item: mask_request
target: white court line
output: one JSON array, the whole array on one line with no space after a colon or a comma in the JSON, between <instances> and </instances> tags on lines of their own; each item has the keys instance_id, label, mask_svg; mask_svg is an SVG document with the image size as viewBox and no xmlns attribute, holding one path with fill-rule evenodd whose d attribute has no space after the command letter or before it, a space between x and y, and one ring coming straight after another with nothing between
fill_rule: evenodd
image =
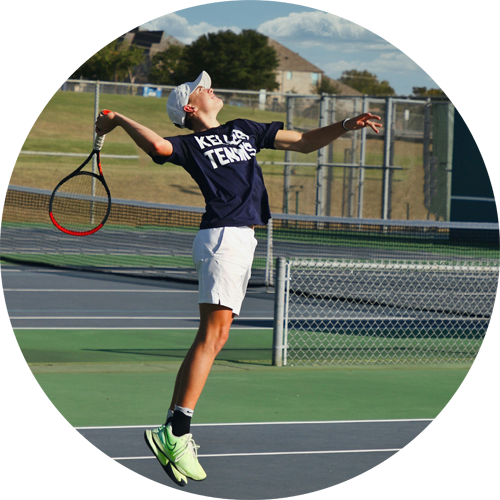
<instances>
[{"instance_id":1,"label":"white court line","mask_svg":"<svg viewBox=\"0 0 500 500\"><path fill-rule=\"evenodd\" d=\"M472 418L436 418L436 422L472 422Z\"/></svg>"},{"instance_id":2,"label":"white court line","mask_svg":"<svg viewBox=\"0 0 500 500\"><path fill-rule=\"evenodd\" d=\"M105 289L24 289L4 288L4 292L36 292L45 293L50 292L65 293L69 292L82 293L88 292L97 293L198 293L198 290L174 290L170 289L146 290L141 290Z\"/></svg>"},{"instance_id":3,"label":"white court line","mask_svg":"<svg viewBox=\"0 0 500 500\"><path fill-rule=\"evenodd\" d=\"M152 290L132 289L128 290L122 289L33 289L3 288L4 292L36 292L45 293L49 292L66 293L70 292L81 293L87 292L98 293L190 293L197 294L199 289L188 290L166 289L156 289ZM258 291L247 291L247 295L263 293Z\"/></svg>"},{"instance_id":4,"label":"white court line","mask_svg":"<svg viewBox=\"0 0 500 500\"><path fill-rule=\"evenodd\" d=\"M244 426L251 425L291 425L324 424L356 424L360 423L364 424L379 423L406 422L433 422L437 419L431 418L409 418L407 419L371 420L332 420L310 421L301 422L296 421L292 422L242 422L232 423L210 424L191 424L191 427L208 427L233 426L240 425ZM150 429L158 426L159 424L151 425L114 425L90 427L73 427L73 500L76 500L76 432L81 430L106 429ZM400 470L403 470L402 459L402 454L400 457ZM139 458L150 459L156 457L137 457Z\"/></svg>"},{"instance_id":5,"label":"white court line","mask_svg":"<svg viewBox=\"0 0 500 500\"><path fill-rule=\"evenodd\" d=\"M414 316L396 316L392 317L382 316L358 316L354 318L348 316L326 317L315 316L310 318L306 318L302 317L298 318L294 317L288 317L288 322L290 323L294 321L407 321L420 320L424 319L416 315ZM435 321L440 319L448 321L477 321L477 318L461 317L457 318L453 317L447 317L441 318L439 317L427 319ZM446 313L436 313L439 314L448 314ZM432 323L429 327L433 326Z\"/></svg>"},{"instance_id":6,"label":"white court line","mask_svg":"<svg viewBox=\"0 0 500 500\"><path fill-rule=\"evenodd\" d=\"M199 454L198 457L201 458L236 457L265 456L292 455L302 455L325 454L337 454L360 453L394 452L400 451L402 449L398 448L396 449L378 449L356 450L333 450L321 451L275 452L249 453L216 454ZM114 460L139 460L156 459L156 456L147 456L143 457L110 457Z\"/></svg>"},{"instance_id":7,"label":"white court line","mask_svg":"<svg viewBox=\"0 0 500 500\"><path fill-rule=\"evenodd\" d=\"M116 320L120 319L133 320L199 320L199 317L170 317L155 316L151 317L145 316L141 316L137 317L133 316L10 316L10 320Z\"/></svg>"},{"instance_id":8,"label":"white court line","mask_svg":"<svg viewBox=\"0 0 500 500\"><path fill-rule=\"evenodd\" d=\"M14 326L12 330L43 330L47 331L60 330L116 330L122 331L127 330L166 330L171 330L175 331L182 330L187 330L196 331L197 327L196 326L190 327L145 327L141 326L133 327L76 327L72 326L68 327L22 327ZM273 327L240 326L233 324L230 331L241 330L248 330L252 331L257 330L272 330Z\"/></svg>"},{"instance_id":9,"label":"white court line","mask_svg":"<svg viewBox=\"0 0 500 500\"><path fill-rule=\"evenodd\" d=\"M10 316L10 320L115 320L119 319L136 320L199 320L199 316L181 317L145 316L72 316ZM247 318L240 318L239 320L272 320L272 317L249 317ZM236 317L234 321L238 321Z\"/></svg>"},{"instance_id":10,"label":"white court line","mask_svg":"<svg viewBox=\"0 0 500 500\"><path fill-rule=\"evenodd\" d=\"M421 418L417 419L395 419L351 420L318 421L288 421L266 422L251 422L229 423L205 423L191 424L191 427L209 427L232 426L245 426L268 425L292 425L337 424L368 423L388 423L411 422L432 422L434 418ZM144 429L151 428L155 428L159 426L159 424L155 424L153 425L139 425L117 426L101 426L79 427L75 427L76 430L113 429L129 429L140 428Z\"/></svg>"},{"instance_id":11,"label":"white court line","mask_svg":"<svg viewBox=\"0 0 500 500\"><path fill-rule=\"evenodd\" d=\"M418 418L416 419L405 419L383 420L325 420L316 422L312 421L298 422L247 422L215 424L192 424L191 427L199 427L220 426L225 425L229 426L242 425L281 425L314 424L339 424L362 423L374 423L397 422L432 422L436 419L430 418ZM158 423L153 425L114 425L91 427L73 427L73 500L76 500L76 432L81 430L106 429L150 429L158 426ZM400 468L402 471L402 455L400 461ZM145 459L150 459L156 457L141 457Z\"/></svg>"},{"instance_id":12,"label":"white court line","mask_svg":"<svg viewBox=\"0 0 500 500\"><path fill-rule=\"evenodd\" d=\"M102 320L117 320L121 319L132 320L199 320L199 316L192 317L188 317L138 316L10 316L10 320ZM420 319L418 316L396 317L358 317L352 318L339 316L334 318L333 317L299 318L292 318L293 321L348 321L406 321ZM273 317L239 317L234 320L235 322L243 320L246 321L252 320L263 321L268 321L273 320ZM449 321L476 321L478 318L455 318L446 316L442 318L434 318Z\"/></svg>"}]
</instances>

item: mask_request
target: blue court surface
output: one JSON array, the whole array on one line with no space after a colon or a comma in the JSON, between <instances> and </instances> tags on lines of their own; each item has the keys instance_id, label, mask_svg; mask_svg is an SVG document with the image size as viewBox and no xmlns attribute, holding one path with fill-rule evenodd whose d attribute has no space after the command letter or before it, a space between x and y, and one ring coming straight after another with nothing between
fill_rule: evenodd
<instances>
[{"instance_id":1,"label":"blue court surface","mask_svg":"<svg viewBox=\"0 0 500 500\"><path fill-rule=\"evenodd\" d=\"M197 285L96 273L15 266L4 266L2 273L4 290L8 309L13 328L142 328L198 328ZM264 288L249 288L240 316L236 318L233 327L272 328L274 300L274 294Z\"/></svg>"},{"instance_id":2,"label":"blue court surface","mask_svg":"<svg viewBox=\"0 0 500 500\"><path fill-rule=\"evenodd\" d=\"M419 435L432 421L438 412L434 410L414 418L332 419L310 420L314 413L305 411L303 421L298 421L296 412L290 421L244 421L224 423L224 406L237 404L221 396L217 403L221 409L218 422L194 423L192 428L200 460L209 477L201 482L190 481L183 491L219 498L244 499L281 498L317 491L349 480L387 460ZM25 330L138 329L196 329L198 321L197 291L195 285L100 274L20 266L3 266L2 275L6 303L14 330L21 333ZM76 426L77 431L99 450L128 469L170 488L181 489L169 479L144 442L144 430L163 423L146 421L141 424ZM233 329L272 329L274 301L272 290L250 288L241 315L235 320ZM247 369L243 366L227 366L227 381ZM158 401L163 409L166 401ZM54 375L68 379L68 375ZM267 366L267 370L280 369ZM374 408L375 415L381 408Z\"/></svg>"},{"instance_id":3,"label":"blue court surface","mask_svg":"<svg viewBox=\"0 0 500 500\"><path fill-rule=\"evenodd\" d=\"M234 499L304 499L313 498L362 500L368 498L368 471L393 471L472 470L472 425L470 421L452 422L425 420L396 421L263 423L255 424L209 424L192 426L192 432L199 444L198 457L208 476L203 482L189 480L187 486L179 487L167 476L143 440L144 427L74 428L74 500L136 500L170 498L189 499L193 498Z\"/></svg>"}]
</instances>

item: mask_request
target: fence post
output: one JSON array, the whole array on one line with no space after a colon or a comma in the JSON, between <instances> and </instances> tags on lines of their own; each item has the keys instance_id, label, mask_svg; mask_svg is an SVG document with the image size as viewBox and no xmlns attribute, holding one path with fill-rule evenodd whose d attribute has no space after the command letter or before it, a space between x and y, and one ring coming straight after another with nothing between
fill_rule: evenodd
<instances>
[{"instance_id":1,"label":"fence post","mask_svg":"<svg viewBox=\"0 0 500 500\"><path fill-rule=\"evenodd\" d=\"M384 147L383 170L382 204L382 219L385 220L390 219L391 213L391 202L390 198L391 192L391 188L390 184L392 179L390 167L392 163L392 150L393 112L393 99L389 96L386 101L385 132Z\"/></svg>"},{"instance_id":2,"label":"fence post","mask_svg":"<svg viewBox=\"0 0 500 500\"><path fill-rule=\"evenodd\" d=\"M347 205L347 217L351 218L354 217L354 204L355 190L354 186L355 170L353 167L348 167L348 185L347 194L348 198ZM356 160L357 145L358 131L352 132L351 148L350 159L350 163L354 164ZM354 97L353 102L353 116L358 116L358 99Z\"/></svg>"},{"instance_id":3,"label":"fence post","mask_svg":"<svg viewBox=\"0 0 500 500\"><path fill-rule=\"evenodd\" d=\"M100 82L96 80L95 87L94 110L94 123L96 121L100 111L99 110L100 88ZM94 155L92 159L92 172L95 174L97 171L97 162L96 155ZM93 134L93 139L95 142L96 136L95 127L94 129Z\"/></svg>"},{"instance_id":4,"label":"fence post","mask_svg":"<svg viewBox=\"0 0 500 500\"><path fill-rule=\"evenodd\" d=\"M268 221L267 230L267 239L266 260L266 264L265 279L266 287L275 285L274 284L272 272L273 270L273 223L272 218Z\"/></svg>"},{"instance_id":5,"label":"fence post","mask_svg":"<svg viewBox=\"0 0 500 500\"><path fill-rule=\"evenodd\" d=\"M362 167L365 165L366 157L367 128L363 128L361 132L360 155L360 166L358 178L358 211L357 218L363 218L364 189L365 169ZM368 112L368 102L367 95L363 95L362 113Z\"/></svg>"},{"instance_id":6,"label":"fence post","mask_svg":"<svg viewBox=\"0 0 500 500\"><path fill-rule=\"evenodd\" d=\"M327 171L326 206L326 215L331 217L332 213L332 198L334 178L334 167L330 166L331 167L327 167ZM336 122L336 115L337 97L334 93L331 96L331 107L330 105L328 124L330 125ZM334 140L328 147L327 159L327 163L334 163Z\"/></svg>"},{"instance_id":7,"label":"fence post","mask_svg":"<svg viewBox=\"0 0 500 500\"><path fill-rule=\"evenodd\" d=\"M328 151L328 147L324 147L318 151L317 162L317 178L316 201L316 216L324 216L326 212L326 192L327 185L325 173L326 168L324 165L326 162ZM330 98L325 94L323 94L320 100L320 108L319 127L325 127L328 123L328 111Z\"/></svg>"},{"instance_id":8,"label":"fence post","mask_svg":"<svg viewBox=\"0 0 500 500\"><path fill-rule=\"evenodd\" d=\"M276 260L275 290L274 307L273 341L272 364L274 366L283 366L284 361L283 356L284 352L283 339L285 300L285 281L286 259L283 257L278 257Z\"/></svg>"},{"instance_id":9,"label":"fence post","mask_svg":"<svg viewBox=\"0 0 500 500\"><path fill-rule=\"evenodd\" d=\"M259 110L265 110L266 108L266 99L267 101L266 93L266 89L260 89L259 94Z\"/></svg>"},{"instance_id":10,"label":"fence post","mask_svg":"<svg viewBox=\"0 0 500 500\"><path fill-rule=\"evenodd\" d=\"M291 183L291 171L292 151L285 151L284 158L285 163L284 170L283 202L283 213L289 213L289 195ZM288 95L286 98L286 130L293 130L293 118L294 98Z\"/></svg>"}]
</instances>

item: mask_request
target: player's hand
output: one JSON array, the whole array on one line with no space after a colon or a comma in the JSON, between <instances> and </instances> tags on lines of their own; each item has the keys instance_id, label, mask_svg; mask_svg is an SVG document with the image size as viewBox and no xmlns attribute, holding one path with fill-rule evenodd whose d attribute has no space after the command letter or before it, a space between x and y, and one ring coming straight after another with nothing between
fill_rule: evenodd
<instances>
[{"instance_id":1,"label":"player's hand","mask_svg":"<svg viewBox=\"0 0 500 500\"><path fill-rule=\"evenodd\" d=\"M97 119L95 125L95 130L97 135L100 136L104 135L112 131L117 125L115 120L116 114L115 112L107 110L102 110Z\"/></svg>"},{"instance_id":2,"label":"player's hand","mask_svg":"<svg viewBox=\"0 0 500 500\"><path fill-rule=\"evenodd\" d=\"M366 127L370 127L374 132L378 134L379 130L383 125L373 120L381 120L381 117L370 113L364 113L356 117L350 119L345 123L345 127L349 130L358 130L362 129Z\"/></svg>"}]
</instances>

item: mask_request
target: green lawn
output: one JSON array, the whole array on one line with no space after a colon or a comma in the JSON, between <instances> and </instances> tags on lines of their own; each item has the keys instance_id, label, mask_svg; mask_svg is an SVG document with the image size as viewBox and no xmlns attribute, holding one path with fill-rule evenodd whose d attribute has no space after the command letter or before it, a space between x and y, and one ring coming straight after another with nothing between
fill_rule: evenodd
<instances>
[{"instance_id":1,"label":"green lawn","mask_svg":"<svg viewBox=\"0 0 500 500\"><path fill-rule=\"evenodd\" d=\"M118 129L107 135L102 154L137 155L138 160L103 159L103 169L113 197L182 205L204 207L204 201L194 180L179 166L159 167L135 145L123 130ZM92 143L94 112L94 93L58 91L41 113L25 142L23 150L36 151L88 153ZM423 186L422 145L402 142L396 149L394 163L406 169L394 173L393 218L406 218L408 208L413 219L426 218L427 212L423 206ZM164 136L188 133L177 128L171 124L165 111L166 98L146 98L135 95L100 94L100 107L117 110ZM11 178L11 184L51 190L61 178L78 167L78 159L20 155ZM297 198L299 213L314 214L316 199L316 167L293 166L291 174L292 190L289 201L290 211L295 212ZM368 170L365 177L364 217L380 218L382 171ZM219 116L221 124L238 117L265 122L286 120L285 114L253 108L225 105ZM262 165L273 213L282 213L284 167L280 165ZM331 187L331 215L341 215L345 188L344 168L334 168ZM367 142L366 164L381 165L383 156L383 141L371 140ZM344 162L346 150L351 150L350 139L339 139L333 146L333 162ZM284 162L284 151L264 150L258 154L258 162ZM293 161L316 163L317 152L307 155L293 154ZM307 125L312 127L316 124L308 118ZM297 124L301 124L301 117L297 116Z\"/></svg>"}]
</instances>

